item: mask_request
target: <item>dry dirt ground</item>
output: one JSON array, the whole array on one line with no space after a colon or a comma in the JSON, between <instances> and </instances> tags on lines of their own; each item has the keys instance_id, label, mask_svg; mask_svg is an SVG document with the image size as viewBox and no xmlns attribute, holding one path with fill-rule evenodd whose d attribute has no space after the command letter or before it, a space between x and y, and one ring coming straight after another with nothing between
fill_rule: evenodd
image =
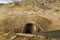
<instances>
[{"instance_id":1,"label":"dry dirt ground","mask_svg":"<svg viewBox=\"0 0 60 40\"><path fill-rule=\"evenodd\" d=\"M5 40L4 37L5 31L5 27L4 26L6 25L3 25L3 21L11 16L12 18L12 15L15 16L17 14L18 15L22 13L23 14L32 14L33 12L33 14L41 16L48 19L52 22L50 26L48 26L47 31L58 30L60 29L60 1L53 2L55 1L51 2L52 1L48 2L44 2L34 1L30 1L32 2L28 1L26 3L26 0L25 1L23 0L24 1L14 4L15 3L9 4L5 5L7 4L3 5L5 4L0 4L0 40ZM27 38L20 36L22 37L19 37L23 39L17 39L20 40L58 40L60 39L50 38L46 39L46 37L42 37L41 35L41 38L34 38L36 39L32 38L28 38L27 36ZM12 20L14 18L13 16ZM6 27L10 28L7 26L6 26ZM18 17L17 16L17 18L18 18ZM8 24L8 23L7 22L7 24ZM14 24L15 24L15 23L14 22ZM15 40L16 40L16 39L15 38ZM14 14L15 14L15 15L14 15Z\"/></svg>"}]
</instances>

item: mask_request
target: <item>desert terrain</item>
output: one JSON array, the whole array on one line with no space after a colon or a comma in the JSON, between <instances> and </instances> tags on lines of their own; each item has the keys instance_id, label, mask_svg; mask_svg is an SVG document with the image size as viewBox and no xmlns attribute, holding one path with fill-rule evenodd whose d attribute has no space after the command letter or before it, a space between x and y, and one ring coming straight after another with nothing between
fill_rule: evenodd
<instances>
[{"instance_id":1,"label":"desert terrain","mask_svg":"<svg viewBox=\"0 0 60 40\"><path fill-rule=\"evenodd\" d=\"M20 26L20 28L26 23L30 22L34 23L35 21L36 25L39 25L39 27L41 23L41 29L44 31L51 31L60 30L60 0L23 0L20 2L16 3L4 4L0 4L0 40L11 40L13 40L9 38L10 35L6 36L6 33L10 32L9 31L14 29L15 28L19 28ZM32 35L36 35L32 37L28 36L30 37L24 36L23 37L24 33L21 31L24 31L22 30L19 31L23 33L22 34L22 36L18 36L14 34L13 35L17 37L13 39L14 40L58 40L60 39L52 38L40 35L39 36L35 34ZM27 35L31 35L29 34L24 34ZM11 32L11 34L12 34L12 33ZM12 37L13 37L13 36L12 35ZM6 37L7 37L7 38L6 39Z\"/></svg>"}]
</instances>

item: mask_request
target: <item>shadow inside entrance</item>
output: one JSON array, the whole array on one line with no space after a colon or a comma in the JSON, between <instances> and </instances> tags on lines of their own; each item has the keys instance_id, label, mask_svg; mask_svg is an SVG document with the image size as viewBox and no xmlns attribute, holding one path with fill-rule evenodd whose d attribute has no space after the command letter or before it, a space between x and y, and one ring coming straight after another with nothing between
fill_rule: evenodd
<instances>
[{"instance_id":1,"label":"shadow inside entrance","mask_svg":"<svg viewBox=\"0 0 60 40\"><path fill-rule=\"evenodd\" d=\"M32 33L33 25L32 23L27 23L24 28L23 33L31 34Z\"/></svg>"}]
</instances>

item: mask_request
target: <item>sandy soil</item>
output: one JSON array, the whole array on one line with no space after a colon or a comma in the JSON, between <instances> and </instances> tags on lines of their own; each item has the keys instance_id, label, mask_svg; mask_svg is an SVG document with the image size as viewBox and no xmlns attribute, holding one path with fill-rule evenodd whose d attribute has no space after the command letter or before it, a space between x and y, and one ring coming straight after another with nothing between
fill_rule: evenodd
<instances>
[{"instance_id":1,"label":"sandy soil","mask_svg":"<svg viewBox=\"0 0 60 40\"><path fill-rule=\"evenodd\" d=\"M4 30L4 25L3 27L2 21L3 20L7 18L12 15L16 14L16 12L19 16L19 13L25 13L25 14L29 13L33 13L37 15L41 16L48 19L52 22L50 26L48 27L47 31L58 30L60 30L60 1L52 2L53 3L46 2L48 3L44 2L39 2L37 1L33 2L35 1L29 2L30 1L25 2L24 0L23 1L15 4L14 3L5 5L4 4L0 4L0 23L1 21L0 25L1 27L0 28L0 32L1 30L0 35L0 39L2 40L6 40L3 38L5 36L2 34L5 34L2 30ZM39 39L40 40L38 37L38 39L31 39L27 38L29 39L24 38L21 40L38 40ZM49 39L46 39L44 36L41 40L45 40L49 40ZM58 39L52 39L54 38L51 39L51 37L50 40L57 40ZM20 40L20 39L19 38L19 40ZM1 25L2 25L2 26L1 26Z\"/></svg>"}]
</instances>

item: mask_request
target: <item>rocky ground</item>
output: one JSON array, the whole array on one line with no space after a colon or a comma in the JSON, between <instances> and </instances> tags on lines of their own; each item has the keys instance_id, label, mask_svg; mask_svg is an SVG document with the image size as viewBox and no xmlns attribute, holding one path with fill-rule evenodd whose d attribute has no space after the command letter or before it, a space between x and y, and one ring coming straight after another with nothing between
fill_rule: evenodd
<instances>
[{"instance_id":1,"label":"rocky ground","mask_svg":"<svg viewBox=\"0 0 60 40\"><path fill-rule=\"evenodd\" d=\"M9 4L5 5L7 4L3 5L5 4L0 4L0 40L5 40L4 37L5 32L1 30L5 30L4 27L3 23L2 25L3 21L1 20L5 19L10 16L16 14L14 13L20 14L18 13L23 13L27 14L27 13L31 14L32 13L38 15L39 15L48 19L52 22L50 26L49 26L47 30L50 31L55 30L59 30L60 28L60 1L58 0L56 1L52 0L54 1L50 0L52 1L46 1L48 0L44 1L42 0L43 1L36 0L32 0L34 1L30 0L32 1L24 0L18 3L17 3L13 4L15 3ZM38 38L36 39L30 38L32 39L23 37L22 39L17 39L20 40L58 40L53 38L51 39L52 38L46 39L44 36L42 39ZM16 40L16 39L15 38L15 40Z\"/></svg>"}]
</instances>

